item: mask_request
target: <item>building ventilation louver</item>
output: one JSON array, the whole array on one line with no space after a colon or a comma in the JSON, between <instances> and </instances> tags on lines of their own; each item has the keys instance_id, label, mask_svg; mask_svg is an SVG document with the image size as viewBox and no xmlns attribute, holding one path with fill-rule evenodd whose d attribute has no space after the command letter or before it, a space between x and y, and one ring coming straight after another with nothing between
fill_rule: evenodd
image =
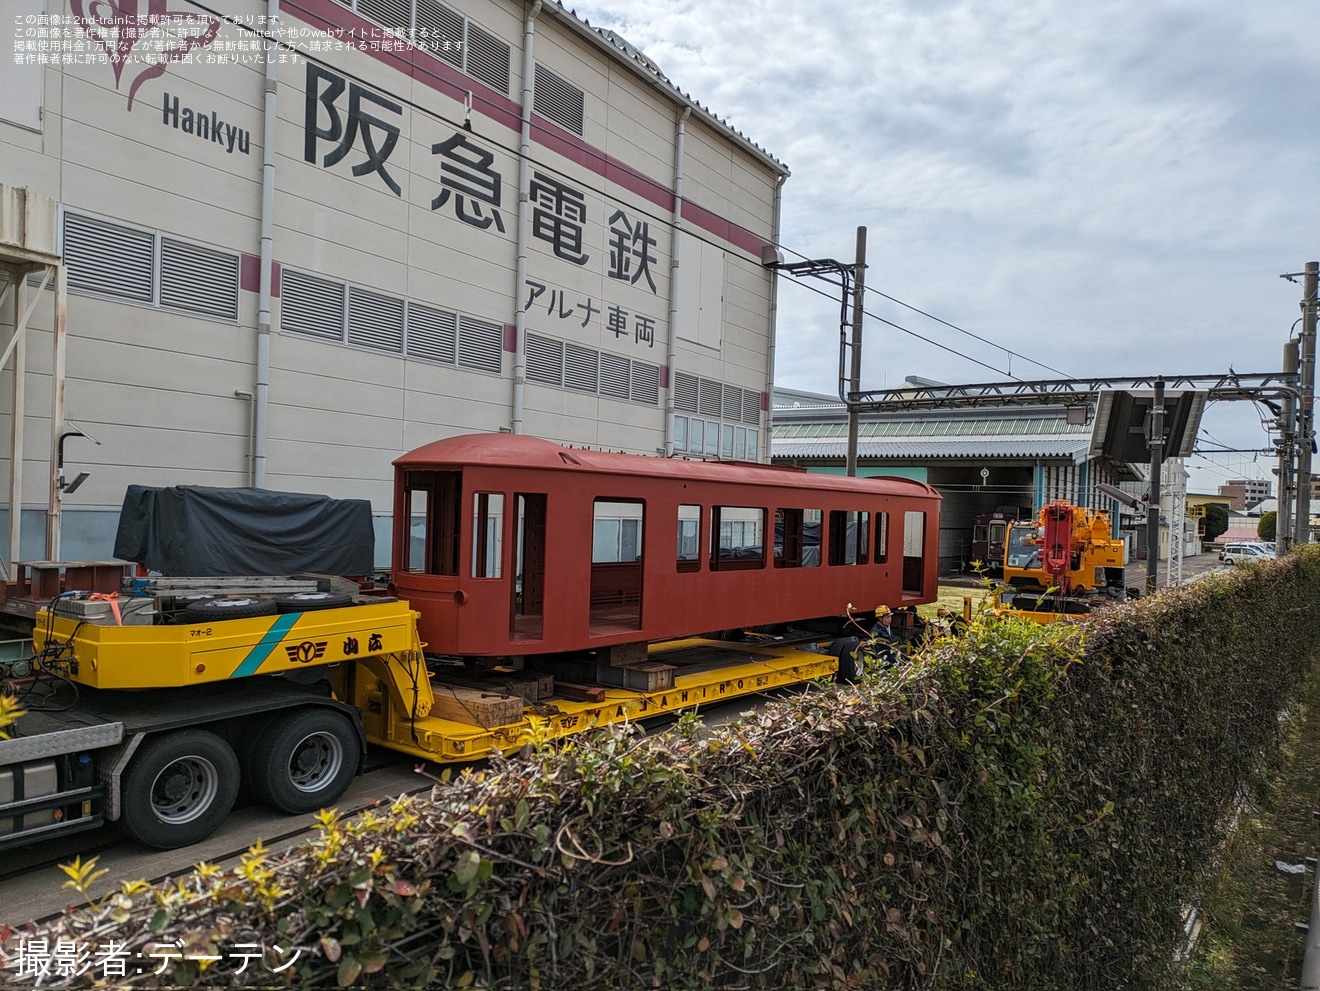
<instances>
[{"instance_id":1,"label":"building ventilation louver","mask_svg":"<svg viewBox=\"0 0 1320 991\"><path fill-rule=\"evenodd\" d=\"M469 20L465 56L465 72L502 93L508 93L510 82L510 46Z\"/></svg>"},{"instance_id":2,"label":"building ventilation louver","mask_svg":"<svg viewBox=\"0 0 1320 991\"><path fill-rule=\"evenodd\" d=\"M162 236L160 254L160 305L232 320L238 319L239 258L235 255Z\"/></svg>"},{"instance_id":3,"label":"building ventilation louver","mask_svg":"<svg viewBox=\"0 0 1320 991\"><path fill-rule=\"evenodd\" d=\"M559 75L537 63L535 67L533 107L536 112L547 119L559 124L566 129L579 136L583 135L584 119L584 95L583 91Z\"/></svg>"}]
</instances>

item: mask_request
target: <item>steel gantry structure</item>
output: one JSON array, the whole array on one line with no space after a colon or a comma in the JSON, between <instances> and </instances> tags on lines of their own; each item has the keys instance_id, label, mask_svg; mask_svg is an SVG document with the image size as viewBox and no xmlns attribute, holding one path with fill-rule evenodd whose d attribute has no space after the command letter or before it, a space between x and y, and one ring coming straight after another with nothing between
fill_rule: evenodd
<instances>
[{"instance_id":1,"label":"steel gantry structure","mask_svg":"<svg viewBox=\"0 0 1320 991\"><path fill-rule=\"evenodd\" d=\"M1230 372L1222 375L1144 376L1046 380L935 386L850 393L847 398L865 412L884 412L1003 406L1056 405L1082 405L1093 401L1097 394L1107 391L1153 391L1161 381L1166 392L1183 391L1205 391L1208 401L1242 400L1274 402L1286 398L1296 399L1299 393L1298 374L1293 372L1240 373Z\"/></svg>"},{"instance_id":2,"label":"steel gantry structure","mask_svg":"<svg viewBox=\"0 0 1320 991\"><path fill-rule=\"evenodd\" d=\"M1300 517L1291 529L1289 503L1292 492L1310 484L1309 466L1299 457L1301 444L1312 445L1309 424L1302 424L1295 412L1310 404L1303 400L1303 383L1298 371L1238 373L1230 369L1225 375L1155 375L980 383L961 385L934 385L878 391L851 392L845 397L850 409L869 412L892 412L943 409L1044 405L1089 408L1106 392L1152 393L1147 442L1150 453L1151 512L1147 524L1147 591L1155 591L1158 562L1158 526L1161 466L1165 458L1164 398L1171 393L1197 393L1207 401L1250 401L1264 403L1275 416L1279 432L1280 500L1278 536L1281 549L1287 551L1294 533L1304 541L1309 533L1309 519ZM1177 504L1170 520L1169 575L1181 574L1181 538L1174 533L1182 524ZM1297 499L1297 514L1306 511L1304 501Z\"/></svg>"}]
</instances>

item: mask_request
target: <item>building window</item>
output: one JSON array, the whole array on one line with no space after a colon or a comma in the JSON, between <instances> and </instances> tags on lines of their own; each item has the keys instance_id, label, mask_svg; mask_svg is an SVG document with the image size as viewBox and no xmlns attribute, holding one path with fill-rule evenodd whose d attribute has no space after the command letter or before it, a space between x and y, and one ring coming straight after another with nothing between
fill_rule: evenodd
<instances>
[{"instance_id":1,"label":"building window","mask_svg":"<svg viewBox=\"0 0 1320 991\"><path fill-rule=\"evenodd\" d=\"M67 211L63 216L62 247L70 291L97 295L234 321L239 317L239 255L178 239L158 231L137 228Z\"/></svg>"},{"instance_id":2,"label":"building window","mask_svg":"<svg viewBox=\"0 0 1320 991\"><path fill-rule=\"evenodd\" d=\"M757 460L762 397L759 392L677 371L673 385L675 409L674 442L676 452L738 460Z\"/></svg>"}]
</instances>

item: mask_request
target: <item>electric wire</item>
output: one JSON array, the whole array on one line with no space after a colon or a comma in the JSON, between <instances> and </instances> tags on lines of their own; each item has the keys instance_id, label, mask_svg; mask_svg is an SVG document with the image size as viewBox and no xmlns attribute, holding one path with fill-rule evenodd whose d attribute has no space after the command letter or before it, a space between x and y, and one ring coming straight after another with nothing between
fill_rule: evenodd
<instances>
[{"instance_id":1,"label":"electric wire","mask_svg":"<svg viewBox=\"0 0 1320 991\"><path fill-rule=\"evenodd\" d=\"M868 317L918 339L996 373L997 374L1008 375L1016 381L1022 381L1004 370L975 358L954 348L936 341L908 328L863 309L864 315ZM790 283L798 285L833 301L834 297L826 291L799 279L792 279Z\"/></svg>"},{"instance_id":2,"label":"electric wire","mask_svg":"<svg viewBox=\"0 0 1320 991\"><path fill-rule=\"evenodd\" d=\"M416 101L366 79L281 40L277 45L308 61L332 69L336 74L370 88L375 92L382 92L415 112L452 127L466 130L463 122L425 106ZM867 287L869 291L1007 354L1066 377L1071 377L1058 369L985 338L896 298ZM863 310L867 317L996 373L1021 381L1019 377L973 357L869 311ZM721 246L714 237L687 224L677 227L671 217L630 200L629 209L633 214L644 217L672 232L679 230L692 237L717 247ZM537 168L567 180L606 199L612 199L602 178L599 182L583 181L581 177L538 161ZM516 144L483 133L477 136L483 141L516 158L521 154ZM195 1L192 5L255 35L264 36L260 32L215 9ZM795 249L779 245L784 250L804 260L808 257ZM485 99L475 95L475 102L488 103Z\"/></svg>"},{"instance_id":3,"label":"electric wire","mask_svg":"<svg viewBox=\"0 0 1320 991\"><path fill-rule=\"evenodd\" d=\"M1070 374L1045 363L1015 351L981 335L976 334L920 308L870 286L865 286L864 290L921 315L976 340L991 346L1004 353L1055 373L1065 378L1073 378ZM915 336L921 337L909 330L864 310L866 315ZM793 249L781 244L780 248L804 260L810 260L807 256ZM923 337L920 338L966 358L955 350ZM1021 382L1016 376L1012 376L1011 371L1001 372ZM980 363L984 367L1000 372L997 368Z\"/></svg>"}]
</instances>

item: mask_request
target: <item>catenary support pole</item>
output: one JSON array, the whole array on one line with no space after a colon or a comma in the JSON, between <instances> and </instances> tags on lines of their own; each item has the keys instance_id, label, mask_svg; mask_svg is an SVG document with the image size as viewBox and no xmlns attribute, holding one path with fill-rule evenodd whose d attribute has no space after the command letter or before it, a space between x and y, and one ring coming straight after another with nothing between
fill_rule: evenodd
<instances>
[{"instance_id":1,"label":"catenary support pole","mask_svg":"<svg viewBox=\"0 0 1320 991\"><path fill-rule=\"evenodd\" d=\"M1312 261L1306 263L1304 270L1299 370L1300 395L1298 406L1296 523L1294 529L1294 543L1305 544L1310 542L1310 516L1311 470L1314 439L1314 408L1317 318L1317 285L1320 274L1320 262ZM1287 526L1286 518L1280 518L1281 525Z\"/></svg>"},{"instance_id":2,"label":"catenary support pole","mask_svg":"<svg viewBox=\"0 0 1320 991\"><path fill-rule=\"evenodd\" d=\"M1147 566L1146 595L1154 594L1158 590L1159 526L1161 491L1161 472L1164 455L1163 435L1164 431L1164 381L1161 377L1156 379L1154 386L1154 397L1151 409L1149 442L1150 450L1150 489L1147 513Z\"/></svg>"},{"instance_id":3,"label":"catenary support pole","mask_svg":"<svg viewBox=\"0 0 1320 991\"><path fill-rule=\"evenodd\" d=\"M846 474L850 477L855 477L857 473L859 422L859 408L850 397L860 392L862 343L862 327L864 304L867 228L859 225L857 232L853 293L851 358L847 432L847 451Z\"/></svg>"},{"instance_id":4,"label":"catenary support pole","mask_svg":"<svg viewBox=\"0 0 1320 991\"><path fill-rule=\"evenodd\" d=\"M1281 400L1279 417L1277 510L1276 521L1276 541L1278 553L1282 555L1291 549L1293 541L1293 469L1296 446L1296 404L1291 394L1285 394ZM1295 337L1284 344L1282 369L1284 373L1297 374L1299 361L1299 341Z\"/></svg>"}]
</instances>

